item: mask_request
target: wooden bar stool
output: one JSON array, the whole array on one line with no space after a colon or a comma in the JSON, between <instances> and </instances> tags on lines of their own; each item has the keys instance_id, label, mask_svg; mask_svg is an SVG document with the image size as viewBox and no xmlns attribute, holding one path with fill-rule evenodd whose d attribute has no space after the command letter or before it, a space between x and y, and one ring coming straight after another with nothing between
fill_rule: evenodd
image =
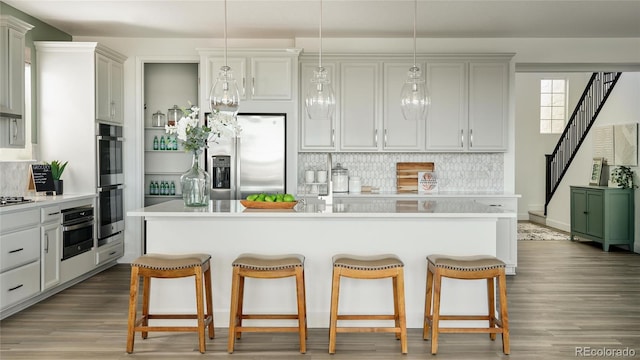
<instances>
[{"instance_id":1,"label":"wooden bar stool","mask_svg":"<svg viewBox=\"0 0 640 360\"><path fill-rule=\"evenodd\" d=\"M463 256L429 255L427 259L428 265L423 334L423 338L427 341L431 325L431 353L436 355L438 348L438 333L489 333L491 341L496 339L496 333L502 334L503 350L504 354L510 354L506 285L505 263L495 257L482 255L476 256ZM466 279L470 280L487 279L488 315L440 315L440 308L441 286L442 277L457 279ZM490 324L485 328L442 328L438 325L440 320L487 320ZM496 318L494 287L494 281L497 277L499 292L500 318ZM433 299L433 314L431 309Z\"/></svg>"},{"instance_id":2,"label":"wooden bar stool","mask_svg":"<svg viewBox=\"0 0 640 360\"><path fill-rule=\"evenodd\" d=\"M146 339L149 331L169 332L198 332L199 350L202 354L206 351L205 336L205 327L208 327L209 338L214 339L213 307L212 300L210 261L211 256L206 254L165 255L159 254L146 254L134 260L131 264L131 276L128 323L127 353L133 353L135 332L141 332L142 338ZM151 278L180 278L190 276L195 276L196 304L196 314L149 314L150 292L150 286ZM148 326L149 319L197 319L197 326ZM137 306L139 282L140 275L143 279L143 293L142 316L137 319ZM207 310L205 316L203 301L203 279Z\"/></svg>"},{"instance_id":3,"label":"wooden bar stool","mask_svg":"<svg viewBox=\"0 0 640 360\"><path fill-rule=\"evenodd\" d=\"M236 339L241 339L241 332L299 332L300 353L306 353L307 326L305 284L304 279L304 256L299 254L275 255L242 254L232 262L233 269L229 331L228 352L233 353ZM244 314L243 309L244 285L245 277L264 279L271 279L282 278L295 276L296 284L297 306L297 314ZM247 327L242 325L243 319L287 319L298 320L298 327Z\"/></svg>"},{"instance_id":4,"label":"wooden bar stool","mask_svg":"<svg viewBox=\"0 0 640 360\"><path fill-rule=\"evenodd\" d=\"M330 319L330 330L329 353L334 355L336 346L336 334L348 332L391 332L396 334L396 338L401 340L401 354L407 354L406 320L405 307L403 262L395 255L358 256L341 254L333 257L333 274ZM392 278L394 306L394 315L356 315L338 314L340 280L342 276L357 279L373 279ZM337 327L337 320L393 320L395 327Z\"/></svg>"}]
</instances>

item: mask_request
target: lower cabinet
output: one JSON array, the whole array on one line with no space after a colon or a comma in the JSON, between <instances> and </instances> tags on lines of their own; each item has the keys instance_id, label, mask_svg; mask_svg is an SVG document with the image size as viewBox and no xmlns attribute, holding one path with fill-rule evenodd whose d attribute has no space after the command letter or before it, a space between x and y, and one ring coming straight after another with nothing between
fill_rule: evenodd
<instances>
[{"instance_id":1,"label":"lower cabinet","mask_svg":"<svg viewBox=\"0 0 640 360\"><path fill-rule=\"evenodd\" d=\"M3 309L35 295L40 292L40 261L35 261L23 266L4 272L0 276L0 302Z\"/></svg>"},{"instance_id":2,"label":"lower cabinet","mask_svg":"<svg viewBox=\"0 0 640 360\"><path fill-rule=\"evenodd\" d=\"M498 258L506 263L506 273L513 275L516 273L517 261L517 217L505 218L498 219L497 225L496 254ZM517 213L517 198L476 198L475 201L486 205Z\"/></svg>"},{"instance_id":3,"label":"lower cabinet","mask_svg":"<svg viewBox=\"0 0 640 360\"><path fill-rule=\"evenodd\" d=\"M634 194L633 189L626 189L595 186L570 186L571 240L576 236L601 243L604 251L608 251L610 245L625 245L632 249L634 245Z\"/></svg>"},{"instance_id":4,"label":"lower cabinet","mask_svg":"<svg viewBox=\"0 0 640 360\"><path fill-rule=\"evenodd\" d=\"M104 245L98 248L96 254L96 265L101 265L105 263L116 259L124 255L124 237L122 233L118 235L114 236L115 241Z\"/></svg>"},{"instance_id":5,"label":"lower cabinet","mask_svg":"<svg viewBox=\"0 0 640 360\"><path fill-rule=\"evenodd\" d=\"M60 260L62 257L62 241L61 216L60 208L57 206L41 209L42 224L41 229L41 290L44 291L60 283Z\"/></svg>"}]
</instances>

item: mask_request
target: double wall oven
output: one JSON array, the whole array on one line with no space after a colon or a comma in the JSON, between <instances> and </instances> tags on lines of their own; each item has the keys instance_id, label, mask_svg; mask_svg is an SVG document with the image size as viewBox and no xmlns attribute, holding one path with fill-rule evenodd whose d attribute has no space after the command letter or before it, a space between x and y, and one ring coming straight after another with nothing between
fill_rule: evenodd
<instances>
[{"instance_id":1,"label":"double wall oven","mask_svg":"<svg viewBox=\"0 0 640 360\"><path fill-rule=\"evenodd\" d=\"M124 184L123 161L123 130L122 126L107 124L97 123L97 190L98 194L97 211L97 234L99 247L123 237L124 223L123 198Z\"/></svg>"}]
</instances>

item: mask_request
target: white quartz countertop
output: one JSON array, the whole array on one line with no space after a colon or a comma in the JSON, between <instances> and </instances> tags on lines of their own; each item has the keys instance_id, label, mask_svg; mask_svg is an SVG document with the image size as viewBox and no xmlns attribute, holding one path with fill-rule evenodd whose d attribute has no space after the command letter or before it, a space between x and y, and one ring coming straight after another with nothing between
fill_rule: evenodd
<instances>
[{"instance_id":1,"label":"white quartz countertop","mask_svg":"<svg viewBox=\"0 0 640 360\"><path fill-rule=\"evenodd\" d=\"M520 194L507 193L503 192L486 191L482 192L462 191L439 191L438 193L430 194L425 194L402 192L403 193L393 192L373 192L351 193L333 193L333 198L382 198L386 197L395 198L473 198L521 198Z\"/></svg>"},{"instance_id":2,"label":"white quartz countertop","mask_svg":"<svg viewBox=\"0 0 640 360\"><path fill-rule=\"evenodd\" d=\"M33 202L19 204L0 207L0 214L26 210L33 208L38 208L47 206L58 205L64 206L65 203L81 200L92 199L96 198L96 194L66 194L62 195L54 195L46 196L48 195L25 196L27 198L34 200Z\"/></svg>"},{"instance_id":3,"label":"white quartz countertop","mask_svg":"<svg viewBox=\"0 0 640 360\"><path fill-rule=\"evenodd\" d=\"M331 206L319 201L310 202L306 204L300 203L293 209L288 210L250 209L245 208L238 200L212 200L207 207L185 207L182 200L174 200L127 212L127 216L156 217L220 218L278 217L303 218L413 218L417 217L432 218L505 218L516 217L516 212L481 204L472 200L460 199L400 199L378 198L334 198Z\"/></svg>"}]
</instances>

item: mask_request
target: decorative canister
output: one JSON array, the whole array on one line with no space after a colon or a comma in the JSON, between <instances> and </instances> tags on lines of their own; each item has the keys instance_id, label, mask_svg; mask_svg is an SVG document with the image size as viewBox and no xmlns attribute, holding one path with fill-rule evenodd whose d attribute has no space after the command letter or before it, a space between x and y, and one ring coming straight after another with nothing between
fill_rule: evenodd
<instances>
[{"instance_id":1,"label":"decorative canister","mask_svg":"<svg viewBox=\"0 0 640 360\"><path fill-rule=\"evenodd\" d=\"M348 189L350 193L361 193L361 182L360 177L357 177L353 176L349 178L349 184Z\"/></svg>"},{"instance_id":2,"label":"decorative canister","mask_svg":"<svg viewBox=\"0 0 640 360\"><path fill-rule=\"evenodd\" d=\"M180 108L176 105L174 105L172 109L168 109L168 125L173 126L175 126L182 116L182 112Z\"/></svg>"},{"instance_id":3,"label":"decorative canister","mask_svg":"<svg viewBox=\"0 0 640 360\"><path fill-rule=\"evenodd\" d=\"M332 169L332 176L331 176L333 188L333 192L338 193L345 193L349 191L348 174L348 170L342 167L341 163L337 163L336 167Z\"/></svg>"},{"instance_id":4,"label":"decorative canister","mask_svg":"<svg viewBox=\"0 0 640 360\"><path fill-rule=\"evenodd\" d=\"M166 115L160 112L162 111L158 110L157 112L152 115L152 126L157 127L164 127L166 124Z\"/></svg>"}]
</instances>

